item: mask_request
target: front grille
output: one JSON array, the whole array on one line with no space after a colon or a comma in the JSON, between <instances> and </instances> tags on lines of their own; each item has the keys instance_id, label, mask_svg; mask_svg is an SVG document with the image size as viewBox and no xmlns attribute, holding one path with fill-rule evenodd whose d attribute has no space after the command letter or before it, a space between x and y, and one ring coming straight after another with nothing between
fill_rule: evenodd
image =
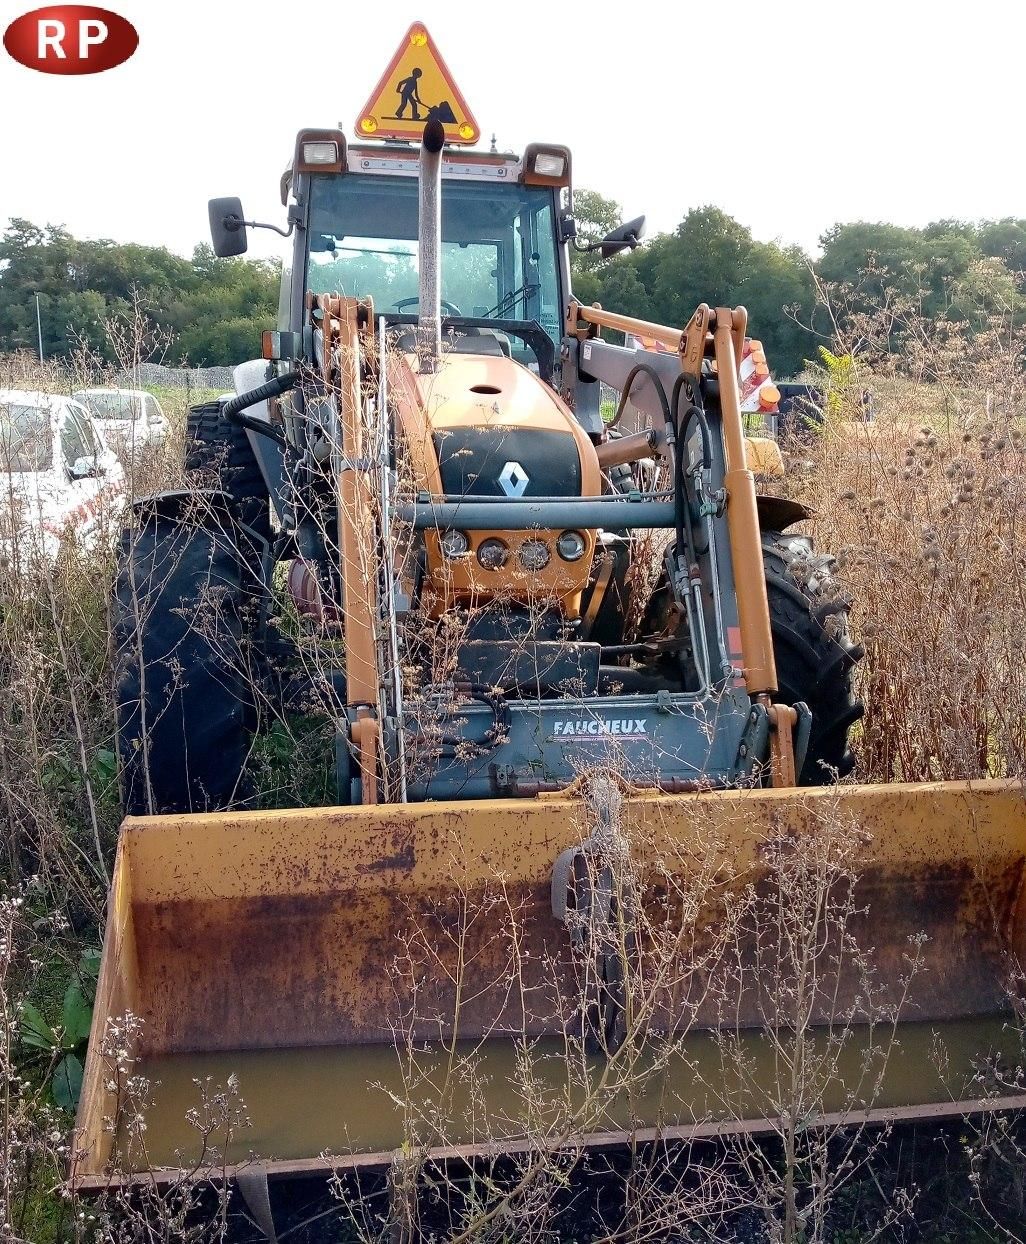
<instances>
[{"instance_id":1,"label":"front grille","mask_svg":"<svg viewBox=\"0 0 1026 1244\"><path fill-rule=\"evenodd\" d=\"M439 463L443 489L447 495L474 497L575 497L581 495L581 464L576 442L572 434L560 431L493 427L458 428L434 433L433 440Z\"/></svg>"}]
</instances>

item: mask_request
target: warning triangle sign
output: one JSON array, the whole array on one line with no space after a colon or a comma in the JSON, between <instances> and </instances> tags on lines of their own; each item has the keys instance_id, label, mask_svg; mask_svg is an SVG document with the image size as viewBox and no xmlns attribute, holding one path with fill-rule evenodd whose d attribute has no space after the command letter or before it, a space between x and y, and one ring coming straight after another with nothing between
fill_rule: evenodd
<instances>
[{"instance_id":1,"label":"warning triangle sign","mask_svg":"<svg viewBox=\"0 0 1026 1244\"><path fill-rule=\"evenodd\" d=\"M472 144L479 139L479 128L437 47L423 24L415 22L409 29L363 110L357 115L356 132L359 137L405 139L420 142L427 121L435 116L443 125L447 144Z\"/></svg>"}]
</instances>

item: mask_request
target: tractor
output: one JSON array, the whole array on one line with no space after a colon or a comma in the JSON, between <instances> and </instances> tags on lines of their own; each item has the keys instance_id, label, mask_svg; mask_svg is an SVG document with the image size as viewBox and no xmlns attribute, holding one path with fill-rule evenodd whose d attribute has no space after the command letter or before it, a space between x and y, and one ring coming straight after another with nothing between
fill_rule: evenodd
<instances>
[{"instance_id":1,"label":"tractor","mask_svg":"<svg viewBox=\"0 0 1026 1244\"><path fill-rule=\"evenodd\" d=\"M481 1094L498 1093L530 1051L548 1050L552 1067L614 1082L640 1043L733 1025L751 1033L793 1025L776 990L795 953L765 931L789 914L772 881L823 840L850 854L836 881L847 898L812 914L846 910L854 924L816 942L817 976L803 1022L872 1028L883 1005L916 1051L930 1027L1001 1015L1009 969L1022 949L1026 819L1016 783L855 786L849 734L862 712L852 681L860 655L831 557L794 530L809 510L756 487L780 465L775 444L746 431L741 361L752 354L744 308L700 305L683 327L652 324L574 299L570 258L585 244L609 257L640 244L640 217L587 245L576 234L570 149L533 142L520 155L461 148L473 127L453 89L447 114L420 120L417 141L381 138L382 118L368 109L355 144L338 129L301 129L280 187L292 257L283 266L278 325L263 334L263 357L235 368L235 393L191 410L184 488L139 501L124 541L114 609L119 746L125 806L78 1130L78 1186L108 1188L118 1145L115 1090L102 1054L108 1024L132 1013L131 1055L165 1083L237 1064L265 1088L313 1068L332 1067L308 1094L298 1141L279 1120L288 1092L264 1091L256 1186L243 1152L225 1159L272 1235L265 1180L332 1173L328 1152L349 1143L351 1164L387 1167L394 1152L413 1153L398 1088L365 1106L389 1059L435 1058L426 1093L463 1050L497 1068ZM545 1144L580 1150L757 1127L689 1095L691 1061L649 1065L673 1085L555 1128ZM331 799L326 806L280 808L254 787L252 758L268 725L301 710L331 724ZM926 1052L882 1101L870 1094L862 1120L1021 1106L1022 1097L974 1100L926 1075ZM440 1161L532 1149L508 1101L488 1138L452 1117L465 1085L441 1094L435 1117L452 1124L421 1144ZM243 255L253 228L238 199L216 198L208 208L216 254ZM142 1179L168 1180L183 1163L173 1131L151 1123ZM873 989L853 978L845 951L863 934L875 947ZM422 54L428 36L413 27L409 47ZM911 944L922 973L905 968Z\"/></svg>"}]
</instances>

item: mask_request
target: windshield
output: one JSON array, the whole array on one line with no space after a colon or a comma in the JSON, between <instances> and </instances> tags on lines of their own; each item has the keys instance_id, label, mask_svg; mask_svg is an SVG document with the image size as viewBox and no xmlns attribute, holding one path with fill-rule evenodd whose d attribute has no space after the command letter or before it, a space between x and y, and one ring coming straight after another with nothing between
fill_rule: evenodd
<instances>
[{"instance_id":1,"label":"windshield","mask_svg":"<svg viewBox=\"0 0 1026 1244\"><path fill-rule=\"evenodd\" d=\"M8 473L48 471L52 465L53 441L49 412L39 407L17 404L0 404L0 469Z\"/></svg>"},{"instance_id":2,"label":"windshield","mask_svg":"<svg viewBox=\"0 0 1026 1244\"><path fill-rule=\"evenodd\" d=\"M128 422L139 418L141 411L141 403L138 397L127 393L107 392L94 393L78 392L74 394L74 399L85 406L96 419Z\"/></svg>"},{"instance_id":3,"label":"windshield","mask_svg":"<svg viewBox=\"0 0 1026 1244\"><path fill-rule=\"evenodd\" d=\"M537 321L557 345L561 334L552 191L509 183L442 180L442 295L445 314L501 320ZM315 293L338 293L351 297L372 297L376 311L416 314L418 287L418 187L417 178L349 175L312 178L309 246L308 289Z\"/></svg>"}]
</instances>

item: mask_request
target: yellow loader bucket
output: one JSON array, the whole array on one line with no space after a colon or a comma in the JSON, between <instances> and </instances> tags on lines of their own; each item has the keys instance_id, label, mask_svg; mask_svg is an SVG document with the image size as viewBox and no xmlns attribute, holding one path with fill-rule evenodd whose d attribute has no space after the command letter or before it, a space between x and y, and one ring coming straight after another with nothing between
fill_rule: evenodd
<instances>
[{"instance_id":1,"label":"yellow loader bucket","mask_svg":"<svg viewBox=\"0 0 1026 1244\"><path fill-rule=\"evenodd\" d=\"M73 1179L84 1188L189 1164L197 1139L190 1095L220 1084L246 1102L226 1155L229 1164L255 1156L280 1171L380 1162L403 1144L438 1153L603 1141L620 1136L709 1134L769 1122L788 1104L779 1087L782 1061L812 1078L799 1086L811 1120L950 1112L1014 1104L981 1071L1007 1057L1016 970L1023 952L1026 801L1017 782L663 794L631 791L607 777L584 781L572 793L521 800L130 818L122 828L81 1105ZM149 1112L144 1148L130 1120L143 1095Z\"/></svg>"}]
</instances>

